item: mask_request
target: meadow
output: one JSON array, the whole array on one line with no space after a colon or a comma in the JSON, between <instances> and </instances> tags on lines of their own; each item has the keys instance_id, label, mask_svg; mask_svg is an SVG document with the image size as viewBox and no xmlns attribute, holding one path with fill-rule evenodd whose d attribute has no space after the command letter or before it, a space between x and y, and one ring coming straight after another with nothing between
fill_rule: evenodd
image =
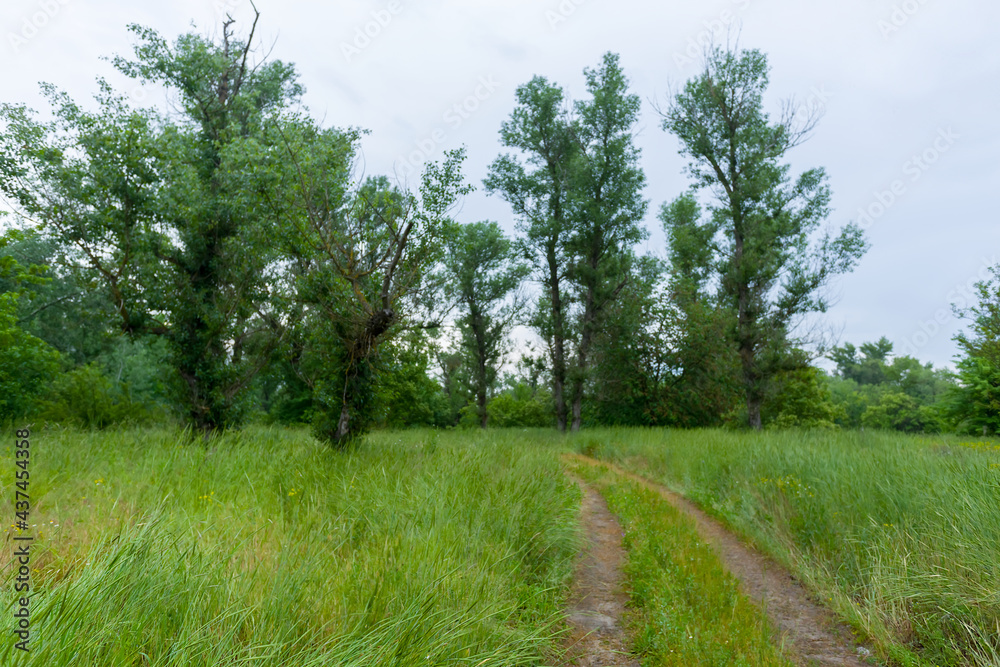
<instances>
[{"instance_id":1,"label":"meadow","mask_svg":"<svg viewBox=\"0 0 1000 667\"><path fill-rule=\"evenodd\" d=\"M13 648L16 637L3 632L0 661L4 665L369 665L478 665L540 664L553 655L562 598L576 551L574 520L579 493L540 441L554 435L494 432L451 435L428 432L374 435L352 453L334 453L300 430L253 428L201 445L177 430L104 432L35 431L32 438L32 581L31 658ZM13 457L7 451L9 464L0 474L4 490L13 489ZM4 494L0 510L13 519L12 492ZM5 588L10 591L12 572L8 568Z\"/></svg>"},{"instance_id":2,"label":"meadow","mask_svg":"<svg viewBox=\"0 0 1000 667\"><path fill-rule=\"evenodd\" d=\"M0 642L0 663L14 665L471 665L559 665L565 628L563 609L580 540L577 512L581 491L565 474L561 454L572 450L618 464L682 493L788 567L868 642L884 665L1000 665L1000 444L991 441L854 432L746 432L600 429L565 437L547 429L376 432L348 452L335 452L302 430L256 426L203 443L174 428L112 431L38 430L32 433L32 651L29 661L6 632ZM629 623L642 664L786 664L760 611L748 603L692 528L658 496L605 472L576 470L604 495L623 524L628 560L625 569L634 604ZM13 522L14 457L7 447L0 473L0 513ZM12 590L14 571L5 565L3 586ZM18 529L5 528L9 553ZM10 594L3 614L10 620L15 597Z\"/></svg>"}]
</instances>

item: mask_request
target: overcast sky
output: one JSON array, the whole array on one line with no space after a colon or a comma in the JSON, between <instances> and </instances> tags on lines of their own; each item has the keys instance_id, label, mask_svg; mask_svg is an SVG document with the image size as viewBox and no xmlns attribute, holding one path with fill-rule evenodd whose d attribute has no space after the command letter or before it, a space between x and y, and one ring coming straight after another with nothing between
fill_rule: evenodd
<instances>
[{"instance_id":1,"label":"overcast sky","mask_svg":"<svg viewBox=\"0 0 1000 667\"><path fill-rule=\"evenodd\" d=\"M835 225L855 219L867 227L871 248L856 271L835 283L836 304L824 318L845 343L890 338L897 350L938 365L952 365L959 322L950 307L969 298L972 283L1000 260L1000 227L997 223L1000 87L1000 4L992 0L843 0L836 2L761 0L643 3L627 0L354 1L256 0L261 14L258 33L275 58L295 63L306 88L305 104L329 125L368 128L363 151L365 173L409 174L422 161L464 144L468 147L467 176L478 188L464 203L459 220L494 219L513 232L511 214L502 200L485 196L481 183L490 162L501 152L497 130L513 109L515 88L538 73L564 86L572 98L584 97L583 67L595 67L604 51L617 52L634 91L645 100L638 139L648 183L650 239L643 250L663 255L663 236L656 214L661 204L687 189L676 139L662 131L653 105L698 71L701 44L739 29L741 45L766 51L772 68L767 105L774 111L788 96L826 111L812 138L790 156L795 171L822 165L831 177ZM2 100L42 108L37 82L51 82L81 101L94 95L96 75L105 76L141 104L163 104L162 93L141 90L119 77L101 57L131 52L130 22L148 25L170 39L185 31L216 32L228 12L247 30L253 15L249 0L177 0L167 3L129 3L104 0L5 0L0 8Z\"/></svg>"}]
</instances>

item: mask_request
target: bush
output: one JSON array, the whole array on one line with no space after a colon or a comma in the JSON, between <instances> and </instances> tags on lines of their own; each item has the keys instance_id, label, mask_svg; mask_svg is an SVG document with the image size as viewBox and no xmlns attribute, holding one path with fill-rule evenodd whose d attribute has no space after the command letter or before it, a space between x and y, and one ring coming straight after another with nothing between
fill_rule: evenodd
<instances>
[{"instance_id":1,"label":"bush","mask_svg":"<svg viewBox=\"0 0 1000 667\"><path fill-rule=\"evenodd\" d=\"M916 399L901 392L888 392L883 394L877 403L868 407L862 415L862 425L867 428L902 431L908 433L916 433L923 432L928 424L930 413L919 405Z\"/></svg>"},{"instance_id":2,"label":"bush","mask_svg":"<svg viewBox=\"0 0 1000 667\"><path fill-rule=\"evenodd\" d=\"M17 295L13 293L0 294L0 423L23 416L30 412L37 398L44 393L58 369L60 355L45 342L25 332L17 326Z\"/></svg>"},{"instance_id":3,"label":"bush","mask_svg":"<svg viewBox=\"0 0 1000 667\"><path fill-rule=\"evenodd\" d=\"M822 370L811 366L807 366L784 372L777 377L777 392L764 406L764 416L769 428L837 428L836 421L842 415L832 401L831 393Z\"/></svg>"},{"instance_id":4,"label":"bush","mask_svg":"<svg viewBox=\"0 0 1000 667\"><path fill-rule=\"evenodd\" d=\"M146 423L154 419L154 411L144 403L130 400L127 385L114 383L102 373L98 365L92 363L75 369L60 376L53 384L49 395L40 403L36 415L43 420L80 427L103 429L113 425Z\"/></svg>"},{"instance_id":5,"label":"bush","mask_svg":"<svg viewBox=\"0 0 1000 667\"><path fill-rule=\"evenodd\" d=\"M553 424L553 413L546 394L539 393L532 397L517 397L509 393L504 393L494 397L487 407L489 418L489 425L495 427L547 427Z\"/></svg>"}]
</instances>

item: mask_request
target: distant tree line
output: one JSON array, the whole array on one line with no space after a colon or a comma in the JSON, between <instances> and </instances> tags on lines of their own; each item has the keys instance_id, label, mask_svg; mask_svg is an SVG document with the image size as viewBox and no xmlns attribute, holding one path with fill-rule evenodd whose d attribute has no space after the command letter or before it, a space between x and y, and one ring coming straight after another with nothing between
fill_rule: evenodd
<instances>
[{"instance_id":1,"label":"distant tree line","mask_svg":"<svg viewBox=\"0 0 1000 667\"><path fill-rule=\"evenodd\" d=\"M786 154L807 137L818 119L807 110L787 105L775 116L764 111L770 70L760 51L710 49L703 69L659 109L663 129L678 138L691 187L658 211L668 246L649 255L638 254L648 203L635 133L641 105L614 53L584 71L587 97L571 101L561 86L538 75L517 89L516 105L499 131L505 151L490 165L484 188L509 204L517 233L509 238L495 221L456 221L455 204L472 189L462 172L463 148L427 165L418 184L406 188L381 175L356 181L356 158L364 132L325 127L299 103L303 90L292 64L254 58L255 23L244 39L228 20L217 40L187 33L170 43L152 29L133 25L134 54L112 59L115 69L142 84L159 84L172 94L171 111L135 107L101 79L93 110L46 85L51 119L13 103L0 107L0 190L16 210L0 245L0 420L31 418L100 428L115 424L178 420L205 434L253 420L311 424L317 437L341 447L373 426L547 426L569 431L596 424L703 426L877 428L926 433L956 429L995 434L1000 426L1000 277L979 285L980 304L965 312L974 325L959 340L958 377L893 353L888 340L832 348L833 375L813 366L817 341L795 336L798 323L827 308L823 287L853 268L867 247L858 225L828 226L830 189L821 167L793 175ZM513 349L513 326L530 326L540 342L530 349Z\"/></svg>"}]
</instances>

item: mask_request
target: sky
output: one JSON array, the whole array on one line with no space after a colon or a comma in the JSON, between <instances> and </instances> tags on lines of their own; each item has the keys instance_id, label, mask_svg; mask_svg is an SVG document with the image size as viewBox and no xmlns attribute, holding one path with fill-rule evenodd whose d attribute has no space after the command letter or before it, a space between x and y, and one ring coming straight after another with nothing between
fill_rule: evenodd
<instances>
[{"instance_id":1,"label":"sky","mask_svg":"<svg viewBox=\"0 0 1000 667\"><path fill-rule=\"evenodd\" d=\"M788 98L824 111L812 137L788 155L794 173L817 166L827 169L833 194L830 225L855 221L865 227L871 247L854 272L837 279L830 288L834 303L820 322L842 342L858 344L887 336L897 351L940 366L952 365L957 349L952 337L964 326L951 307L972 305L972 285L1000 261L1000 234L994 197L1000 186L998 115L1000 108L1000 43L995 36L1000 4L990 0L845 0L824 3L796 0L720 0L644 3L631 0L375 1L256 0L261 54L296 64L310 111L328 126L365 128L359 172L390 175L414 184L422 164L464 144L467 148L466 176L478 188L465 199L456 218L465 222L492 218L513 234L514 224L508 205L482 188L489 164L503 151L497 132L514 107L516 87L539 74L564 87L572 100L585 97L583 68L597 66L604 52L617 52L633 90L644 102L636 139L647 180L649 238L639 251L664 255L664 236L656 212L689 187L677 139L662 130L658 113L674 90L700 71L703 45L738 34L741 47L760 49L768 55L772 80L764 104L775 113ZM217 35L227 14L236 20L235 29L249 30L254 13L250 0L175 0L169 3L115 2L108 0L5 0L0 8L0 100L46 109L37 84L49 81L83 103L94 95L101 75L140 105L166 106L164 92L141 87L117 74L104 58L131 52L130 22L152 27L169 40L186 31Z\"/></svg>"}]
</instances>

